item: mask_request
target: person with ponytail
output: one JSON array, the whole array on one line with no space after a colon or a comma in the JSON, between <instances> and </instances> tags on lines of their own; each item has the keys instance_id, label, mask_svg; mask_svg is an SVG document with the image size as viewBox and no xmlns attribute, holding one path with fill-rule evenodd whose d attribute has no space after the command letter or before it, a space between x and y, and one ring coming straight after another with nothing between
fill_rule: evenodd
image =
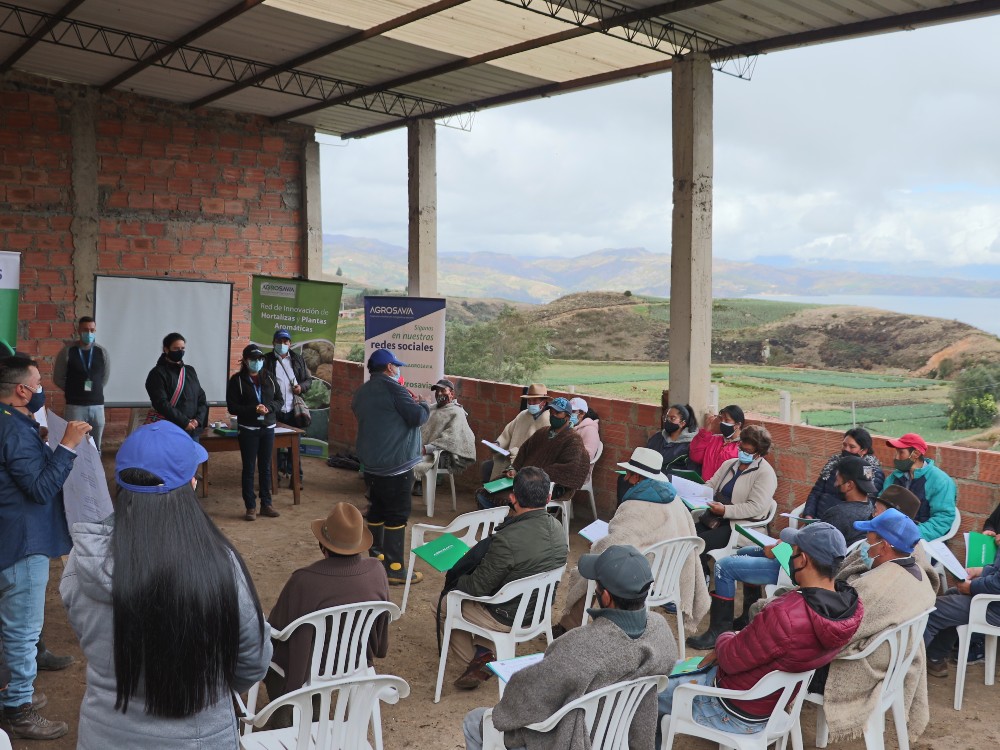
<instances>
[{"instance_id":1,"label":"person with ponytail","mask_svg":"<svg viewBox=\"0 0 1000 750\"><path fill-rule=\"evenodd\" d=\"M659 452L663 458L663 472L669 475L672 469L679 469L700 471L700 466L691 459L690 454L691 443L698 430L698 421L693 409L689 404L673 404L663 416L662 429L648 438L646 447Z\"/></svg>"},{"instance_id":2,"label":"person with ponytail","mask_svg":"<svg viewBox=\"0 0 1000 750\"><path fill-rule=\"evenodd\" d=\"M241 557L201 508L195 494L195 471L208 454L179 427L165 420L140 427L125 440L116 457L117 495L114 514L100 523L77 523L73 529L74 547L62 576L60 594L87 661L86 686L78 726L78 750L136 747L176 750L191 748L238 749L239 743L231 691L244 691L265 675L273 650L254 584Z\"/></svg>"}]
</instances>

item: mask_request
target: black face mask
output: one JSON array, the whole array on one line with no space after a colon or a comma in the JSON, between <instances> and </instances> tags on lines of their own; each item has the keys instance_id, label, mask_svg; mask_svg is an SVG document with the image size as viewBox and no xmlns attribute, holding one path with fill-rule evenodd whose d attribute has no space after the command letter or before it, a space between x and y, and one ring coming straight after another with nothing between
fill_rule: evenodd
<instances>
[{"instance_id":1,"label":"black face mask","mask_svg":"<svg viewBox=\"0 0 1000 750\"><path fill-rule=\"evenodd\" d=\"M798 586L799 584L797 580L797 573L803 569L801 568L795 568L794 561L798 558L802 557L802 553L799 553L792 556L789 561L790 578L793 583Z\"/></svg>"},{"instance_id":2,"label":"black face mask","mask_svg":"<svg viewBox=\"0 0 1000 750\"><path fill-rule=\"evenodd\" d=\"M663 425L663 431L668 435L672 435L680 429L680 425L676 423L667 421Z\"/></svg>"},{"instance_id":3,"label":"black face mask","mask_svg":"<svg viewBox=\"0 0 1000 750\"><path fill-rule=\"evenodd\" d=\"M176 363L180 363L183 359L185 354L185 350L176 350L167 352L167 358L172 362Z\"/></svg>"},{"instance_id":4,"label":"black face mask","mask_svg":"<svg viewBox=\"0 0 1000 750\"><path fill-rule=\"evenodd\" d=\"M719 429L720 427L720 432L724 438L729 438L735 433L736 429L736 424L728 424L720 421Z\"/></svg>"},{"instance_id":5,"label":"black face mask","mask_svg":"<svg viewBox=\"0 0 1000 750\"><path fill-rule=\"evenodd\" d=\"M855 454L849 451L845 450L844 449L841 453L841 457L857 456L856 455L858 454Z\"/></svg>"}]
</instances>

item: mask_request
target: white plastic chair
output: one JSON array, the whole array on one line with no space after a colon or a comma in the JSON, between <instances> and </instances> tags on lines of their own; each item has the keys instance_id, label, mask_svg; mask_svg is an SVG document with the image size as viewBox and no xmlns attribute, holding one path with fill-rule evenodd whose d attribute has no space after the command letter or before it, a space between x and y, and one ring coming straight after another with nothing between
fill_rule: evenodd
<instances>
[{"instance_id":1,"label":"white plastic chair","mask_svg":"<svg viewBox=\"0 0 1000 750\"><path fill-rule=\"evenodd\" d=\"M446 533L452 534L471 547L480 540L492 534L496 526L503 522L509 512L507 505L475 511L459 515L448 526L440 526L429 524L414 524L411 529L409 565L407 572L400 612L405 614L413 571L417 559L414 550L429 541L426 537L429 534L436 536Z\"/></svg>"},{"instance_id":2,"label":"white plastic chair","mask_svg":"<svg viewBox=\"0 0 1000 750\"><path fill-rule=\"evenodd\" d=\"M12 746L8 736L3 730L0 730L0 750L12 750Z\"/></svg>"},{"instance_id":3,"label":"white plastic chair","mask_svg":"<svg viewBox=\"0 0 1000 750\"><path fill-rule=\"evenodd\" d=\"M932 541L937 541L946 542L956 535L961 525L961 511L956 507L955 513L955 517L949 531L942 536ZM943 564L938 560L934 560L933 565L934 571L939 575L938 593L943 594L947 589L947 580L946 571Z\"/></svg>"},{"instance_id":4,"label":"white plastic chair","mask_svg":"<svg viewBox=\"0 0 1000 750\"><path fill-rule=\"evenodd\" d=\"M517 643L527 642L544 633L549 644L553 639L551 625L551 608L557 585L566 569L564 565L555 569L509 582L492 596L474 597L456 590L449 592L446 598L446 612L434 701L439 703L452 630L461 630L493 641L497 660L501 661L515 657ZM468 601L483 604L498 604L520 597L510 633L493 631L466 621L461 612L463 602ZM529 612L529 602L533 606Z\"/></svg>"},{"instance_id":5,"label":"white plastic chair","mask_svg":"<svg viewBox=\"0 0 1000 750\"><path fill-rule=\"evenodd\" d=\"M760 520L729 520L732 527L730 539L725 546L717 549L710 550L707 554L717 562L721 559L733 555L745 539L735 528L736 524L747 530L758 529L765 531L767 526L772 522L777 512L777 502L772 499L766 516ZM745 544L751 544L747 539Z\"/></svg>"},{"instance_id":6,"label":"white plastic chair","mask_svg":"<svg viewBox=\"0 0 1000 750\"><path fill-rule=\"evenodd\" d=\"M801 673L770 672L759 680L755 686L745 691L734 690L688 683L678 685L674 690L672 708L673 714L664 716L661 723L661 731L665 739L661 750L671 750L676 734L683 734L706 739L723 747L739 750L765 750L772 743L777 742L779 750L784 750L786 741L791 737L793 749L801 750L802 742L799 721L801 708L806 692L806 687L814 674L813 670ZM763 698L779 691L781 692L776 705L763 730L755 734L732 734L697 723L692 716L693 698L702 695L741 700L753 700Z\"/></svg>"},{"instance_id":7,"label":"white plastic chair","mask_svg":"<svg viewBox=\"0 0 1000 750\"><path fill-rule=\"evenodd\" d=\"M555 482L550 482L550 486L548 500L545 507L547 513L551 510L558 510L560 519L566 536L567 545L569 545L570 539L570 521L572 514L572 497L553 501L552 497L555 486Z\"/></svg>"},{"instance_id":8,"label":"white plastic chair","mask_svg":"<svg viewBox=\"0 0 1000 750\"><path fill-rule=\"evenodd\" d=\"M628 681L619 682L585 694L567 704L543 721L527 725L526 729L544 733L551 731L572 711L580 710L584 712L584 721L590 740L590 750L629 750L629 730L634 716L642 701L651 689L662 691L667 686L667 676L649 676ZM492 708L483 715L483 750L506 750L502 732L495 729L492 722Z\"/></svg>"},{"instance_id":9,"label":"white plastic chair","mask_svg":"<svg viewBox=\"0 0 1000 750\"><path fill-rule=\"evenodd\" d=\"M683 622L683 612L680 603L680 583L685 563L693 555L700 555L704 548L704 540L696 536L671 539L654 544L641 552L649 559L654 580L647 595L646 604L647 610L673 602L676 606L676 613L680 659L685 659L685 634ZM592 602L596 592L596 581L589 581L585 602ZM585 607L581 624L586 624L590 619ZM699 566L697 575L701 575Z\"/></svg>"},{"instance_id":10,"label":"white plastic chair","mask_svg":"<svg viewBox=\"0 0 1000 750\"><path fill-rule=\"evenodd\" d=\"M379 617L388 616L392 622L400 617L400 610L392 602L373 601L327 608L299 617L280 631L272 630L271 639L279 641L288 641L299 627L309 627L313 630L312 651L308 674L304 686L311 686L357 675L375 676L375 672L367 664L367 648L371 631ZM260 682L249 688L246 706L236 697L245 713L255 713ZM375 748L382 748L379 708L377 701L374 705L371 720L375 735ZM282 669L272 662L269 668L284 677ZM253 722L246 722L243 733L253 732Z\"/></svg>"},{"instance_id":11,"label":"white plastic chair","mask_svg":"<svg viewBox=\"0 0 1000 750\"><path fill-rule=\"evenodd\" d=\"M985 685L990 686L994 685L996 668L998 635L1000 637L1000 626L989 625L986 620L987 608L991 603L1000 602L1000 595L979 594L973 597L970 613L969 623L958 627L959 648L954 703L955 710L961 710L963 698L968 655L971 637L975 633L986 634L985 652Z\"/></svg>"},{"instance_id":12,"label":"white plastic chair","mask_svg":"<svg viewBox=\"0 0 1000 750\"><path fill-rule=\"evenodd\" d=\"M880 685L878 701L864 728L864 737L867 750L884 750L885 744L884 740L886 712L891 709L900 750L909 750L907 723L907 710L904 698L904 680L923 643L923 635L932 608L923 613L880 634L861 652L848 656L839 657L833 662L865 659L883 646L888 646L890 654L885 676ZM823 707L824 701L822 694L808 693L804 699L817 705L816 722L816 748L827 748L829 731Z\"/></svg>"},{"instance_id":13,"label":"white plastic chair","mask_svg":"<svg viewBox=\"0 0 1000 750\"><path fill-rule=\"evenodd\" d=\"M788 527L796 530L799 526L799 522L797 519L804 511L805 507L805 503L800 504L791 510L790 515L795 518L788 518Z\"/></svg>"},{"instance_id":14,"label":"white plastic chair","mask_svg":"<svg viewBox=\"0 0 1000 750\"><path fill-rule=\"evenodd\" d=\"M590 463L590 471L586 483L580 488L579 493L587 493L589 500L594 521L598 519L593 483L593 471L597 462L603 454L604 446L602 441L598 447L597 453ZM572 516L572 506L570 506L570 512Z\"/></svg>"},{"instance_id":15,"label":"white plastic chair","mask_svg":"<svg viewBox=\"0 0 1000 750\"><path fill-rule=\"evenodd\" d=\"M377 710L380 699L392 703L409 695L409 686L402 678L389 675L372 676L357 675L350 677L320 683L293 691L273 701L256 714L240 718L250 729L263 727L277 709L285 705L293 707L293 727L247 733L240 737L240 747L244 750L370 750L371 746L367 740L369 717L379 714ZM319 697L319 722L312 722L313 698ZM337 692L336 703L332 698Z\"/></svg>"},{"instance_id":16,"label":"white plastic chair","mask_svg":"<svg viewBox=\"0 0 1000 750\"><path fill-rule=\"evenodd\" d=\"M423 492L426 503L427 513L427 517L434 517L436 495L437 479L439 475L446 475L450 483L453 511L457 511L457 498L454 477L450 470L439 468L442 451L437 449L434 453L433 463L425 475L423 482Z\"/></svg>"}]
</instances>

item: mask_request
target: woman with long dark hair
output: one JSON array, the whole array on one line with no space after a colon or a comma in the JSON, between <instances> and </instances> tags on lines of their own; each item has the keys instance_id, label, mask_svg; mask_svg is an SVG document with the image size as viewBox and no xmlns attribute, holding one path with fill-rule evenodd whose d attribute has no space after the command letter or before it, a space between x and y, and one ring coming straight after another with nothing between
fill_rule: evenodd
<instances>
[{"instance_id":1,"label":"woman with long dark hair","mask_svg":"<svg viewBox=\"0 0 1000 750\"><path fill-rule=\"evenodd\" d=\"M646 447L655 450L663 456L663 472L669 475L673 469L700 470L700 465L693 461L690 456L691 443L698 431L698 420L691 405L678 403L671 406L663 415L662 429L648 438Z\"/></svg>"},{"instance_id":2,"label":"woman with long dark hair","mask_svg":"<svg viewBox=\"0 0 1000 750\"><path fill-rule=\"evenodd\" d=\"M265 674L273 651L256 592L242 558L202 510L194 493L194 473L208 454L178 426L162 420L140 428L127 438L116 456L116 476L119 488L114 515L99 523L77 523L73 529L74 545L59 590L87 660L87 687L81 707L77 748L82 750L133 747L178 748L238 748L237 726L230 690L244 691Z\"/></svg>"}]
</instances>

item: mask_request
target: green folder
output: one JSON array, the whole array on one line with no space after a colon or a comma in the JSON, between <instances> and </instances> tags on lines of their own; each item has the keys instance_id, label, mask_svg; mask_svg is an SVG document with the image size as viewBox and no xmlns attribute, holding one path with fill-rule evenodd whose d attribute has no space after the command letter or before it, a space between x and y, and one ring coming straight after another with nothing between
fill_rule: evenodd
<instances>
[{"instance_id":1,"label":"green folder","mask_svg":"<svg viewBox=\"0 0 1000 750\"><path fill-rule=\"evenodd\" d=\"M772 549L774 556L786 574L791 578L790 560L792 556L793 552L792 546L785 542L781 542Z\"/></svg>"},{"instance_id":2,"label":"green folder","mask_svg":"<svg viewBox=\"0 0 1000 750\"><path fill-rule=\"evenodd\" d=\"M968 535L966 558L966 567L983 567L994 563L997 556L997 545L994 537L976 532L970 532Z\"/></svg>"},{"instance_id":3,"label":"green folder","mask_svg":"<svg viewBox=\"0 0 1000 750\"><path fill-rule=\"evenodd\" d=\"M665 469L670 475L678 477L700 484L705 484L704 480L698 472L692 470L682 469Z\"/></svg>"},{"instance_id":4,"label":"green folder","mask_svg":"<svg viewBox=\"0 0 1000 750\"><path fill-rule=\"evenodd\" d=\"M699 656L695 656L677 662L671 671L670 676L685 674L698 670L704 657Z\"/></svg>"},{"instance_id":5,"label":"green folder","mask_svg":"<svg viewBox=\"0 0 1000 750\"><path fill-rule=\"evenodd\" d=\"M431 541L414 549L413 553L441 572L445 572L451 569L457 561L463 557L470 548L466 543L449 533L445 533Z\"/></svg>"},{"instance_id":6,"label":"green folder","mask_svg":"<svg viewBox=\"0 0 1000 750\"><path fill-rule=\"evenodd\" d=\"M484 488L487 492L492 493L499 492L511 488L513 485L513 479L507 477L503 477L494 481L484 484Z\"/></svg>"}]
</instances>

